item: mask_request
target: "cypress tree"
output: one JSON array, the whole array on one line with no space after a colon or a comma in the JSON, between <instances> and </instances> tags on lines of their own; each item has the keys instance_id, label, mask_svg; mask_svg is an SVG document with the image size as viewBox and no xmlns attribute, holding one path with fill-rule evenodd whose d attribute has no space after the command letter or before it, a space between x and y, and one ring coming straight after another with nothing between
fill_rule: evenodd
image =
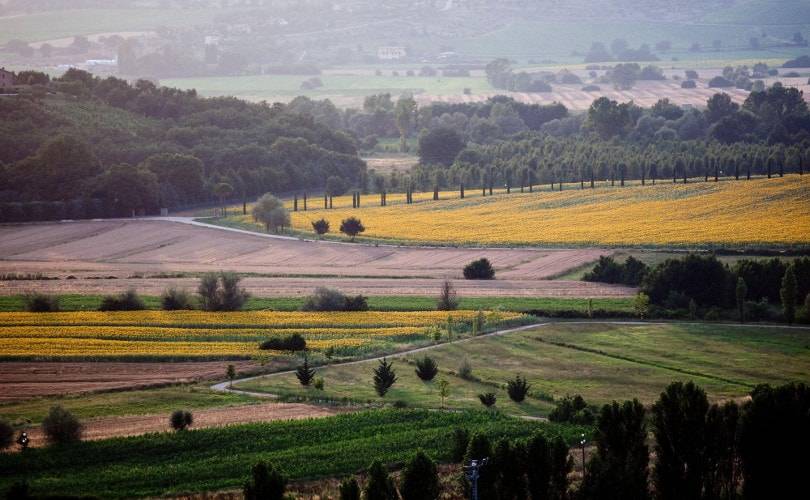
<instances>
[{"instance_id":1,"label":"cypress tree","mask_svg":"<svg viewBox=\"0 0 810 500\"><path fill-rule=\"evenodd\" d=\"M397 500L397 494L395 486L384 465L379 461L374 461L368 470L368 476L364 491L364 496L365 500Z\"/></svg>"},{"instance_id":2,"label":"cypress tree","mask_svg":"<svg viewBox=\"0 0 810 500\"><path fill-rule=\"evenodd\" d=\"M544 499L549 497L551 474L551 468L550 449L548 441L544 435L538 434L529 441L526 460L528 487L529 494L532 499Z\"/></svg>"},{"instance_id":3,"label":"cypress tree","mask_svg":"<svg viewBox=\"0 0 810 500\"><path fill-rule=\"evenodd\" d=\"M795 272L795 264L791 263L785 271L781 284L780 295L782 303L783 313L786 321L791 325L795 318L796 306L798 295L798 285Z\"/></svg>"},{"instance_id":4,"label":"cypress tree","mask_svg":"<svg viewBox=\"0 0 810 500\"><path fill-rule=\"evenodd\" d=\"M384 397L393 384L398 380L395 372L393 369L393 363L389 363L385 357L379 363L378 367L373 370L374 376L373 378L375 390L380 397Z\"/></svg>"},{"instance_id":5,"label":"cypress tree","mask_svg":"<svg viewBox=\"0 0 810 500\"><path fill-rule=\"evenodd\" d=\"M748 291L746 283L742 276L738 277L738 278L735 290L735 296L739 319L742 324L745 320L745 301Z\"/></svg>"},{"instance_id":6,"label":"cypress tree","mask_svg":"<svg viewBox=\"0 0 810 500\"><path fill-rule=\"evenodd\" d=\"M407 464L403 472L400 489L402 500L434 500L438 498L440 491L439 480L436 465L425 453L420 450L415 455Z\"/></svg>"},{"instance_id":7,"label":"cypress tree","mask_svg":"<svg viewBox=\"0 0 810 500\"><path fill-rule=\"evenodd\" d=\"M304 356L303 364L298 366L296 369L296 376L302 386L307 387L310 385L314 378L316 371L314 368L311 368L308 362L308 356Z\"/></svg>"}]
</instances>

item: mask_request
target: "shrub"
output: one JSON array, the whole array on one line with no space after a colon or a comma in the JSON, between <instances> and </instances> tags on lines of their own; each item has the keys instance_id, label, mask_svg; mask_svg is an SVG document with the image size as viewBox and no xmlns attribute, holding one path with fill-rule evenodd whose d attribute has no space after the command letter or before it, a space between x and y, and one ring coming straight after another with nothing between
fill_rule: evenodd
<instances>
[{"instance_id":1,"label":"shrub","mask_svg":"<svg viewBox=\"0 0 810 500\"><path fill-rule=\"evenodd\" d=\"M581 425L592 425L595 420L595 416L594 409L588 405L579 394L574 396L567 396L557 402L555 407L549 415L549 420L553 422L558 422L571 423Z\"/></svg>"},{"instance_id":2,"label":"shrub","mask_svg":"<svg viewBox=\"0 0 810 500\"><path fill-rule=\"evenodd\" d=\"M349 236L352 242L355 240L355 236L365 231L365 228L359 218L349 217L341 222L340 231L341 232Z\"/></svg>"},{"instance_id":3,"label":"shrub","mask_svg":"<svg viewBox=\"0 0 810 500\"><path fill-rule=\"evenodd\" d=\"M721 76L716 76L710 80L708 84L710 88L725 87L734 87L734 82Z\"/></svg>"},{"instance_id":4,"label":"shrub","mask_svg":"<svg viewBox=\"0 0 810 500\"><path fill-rule=\"evenodd\" d=\"M300 309L304 311L366 311L369 309L366 296L358 295L353 297L347 296L338 290L324 287L318 287L311 296L307 297Z\"/></svg>"},{"instance_id":5,"label":"shrub","mask_svg":"<svg viewBox=\"0 0 810 500\"><path fill-rule=\"evenodd\" d=\"M515 402L520 403L525 400L525 398L531 386L528 384L527 379L518 374L514 379L507 382L507 391L510 398Z\"/></svg>"},{"instance_id":6,"label":"shrub","mask_svg":"<svg viewBox=\"0 0 810 500\"><path fill-rule=\"evenodd\" d=\"M467 380L472 380L473 378L471 365L468 359L465 357L460 365L458 369L458 374L462 379Z\"/></svg>"},{"instance_id":7,"label":"shrub","mask_svg":"<svg viewBox=\"0 0 810 500\"><path fill-rule=\"evenodd\" d=\"M379 363L378 367L373 370L374 376L373 378L375 390L380 397L384 397L385 395L397 379L392 363L389 363L385 357Z\"/></svg>"},{"instance_id":8,"label":"shrub","mask_svg":"<svg viewBox=\"0 0 810 500\"><path fill-rule=\"evenodd\" d=\"M303 364L298 366L296 369L296 376L303 387L308 387L313 380L315 375L316 370L309 365L307 356L304 356Z\"/></svg>"},{"instance_id":9,"label":"shrub","mask_svg":"<svg viewBox=\"0 0 810 500\"><path fill-rule=\"evenodd\" d=\"M330 226L329 222L323 218L319 219L319 220L311 222L314 231L319 237L329 232Z\"/></svg>"},{"instance_id":10,"label":"shrub","mask_svg":"<svg viewBox=\"0 0 810 500\"><path fill-rule=\"evenodd\" d=\"M24 306L26 311L31 312L56 312L60 311L59 299L57 297L39 293L25 294L24 301Z\"/></svg>"},{"instance_id":11,"label":"shrub","mask_svg":"<svg viewBox=\"0 0 810 500\"><path fill-rule=\"evenodd\" d=\"M100 311L134 311L147 309L143 301L132 288L128 290L118 295L108 295L103 298L99 308Z\"/></svg>"},{"instance_id":12,"label":"shrub","mask_svg":"<svg viewBox=\"0 0 810 500\"><path fill-rule=\"evenodd\" d=\"M464 278L470 280L487 280L494 279L495 273L489 260L485 258L481 258L466 265L463 270Z\"/></svg>"},{"instance_id":13,"label":"shrub","mask_svg":"<svg viewBox=\"0 0 810 500\"><path fill-rule=\"evenodd\" d=\"M425 355L423 358L415 360L417 367L415 371L419 378L424 381L432 381L438 373L438 367L435 361L431 358Z\"/></svg>"},{"instance_id":14,"label":"shrub","mask_svg":"<svg viewBox=\"0 0 810 500\"><path fill-rule=\"evenodd\" d=\"M587 281L624 284L635 286L639 285L648 271L648 267L641 261L630 256L622 263L616 262L614 258L610 256L600 256L599 260L592 270L587 273L583 276L583 280Z\"/></svg>"},{"instance_id":15,"label":"shrub","mask_svg":"<svg viewBox=\"0 0 810 500\"><path fill-rule=\"evenodd\" d=\"M11 424L5 420L0 419L0 451L1 451L11 446L14 442L14 430Z\"/></svg>"},{"instance_id":16,"label":"shrub","mask_svg":"<svg viewBox=\"0 0 810 500\"><path fill-rule=\"evenodd\" d=\"M364 490L364 500L396 500L397 496L396 489L386 469L380 461L376 461L369 467L368 474L368 478Z\"/></svg>"},{"instance_id":17,"label":"shrub","mask_svg":"<svg viewBox=\"0 0 810 500\"><path fill-rule=\"evenodd\" d=\"M313 387L318 390L321 391L325 390L324 389L324 384L325 386L324 379L320 377L314 380Z\"/></svg>"},{"instance_id":18,"label":"shrub","mask_svg":"<svg viewBox=\"0 0 810 500\"><path fill-rule=\"evenodd\" d=\"M444 311L456 310L458 306L455 289L449 280L444 280L437 303L437 310Z\"/></svg>"},{"instance_id":19,"label":"shrub","mask_svg":"<svg viewBox=\"0 0 810 500\"><path fill-rule=\"evenodd\" d=\"M182 410L176 410L171 414L170 419L170 424L172 428L176 431L183 431L192 425L193 421L193 416L190 412Z\"/></svg>"},{"instance_id":20,"label":"shrub","mask_svg":"<svg viewBox=\"0 0 810 500\"><path fill-rule=\"evenodd\" d=\"M192 301L188 293L184 290L173 288L169 288L162 293L161 298L161 308L168 311L179 310L189 310L193 309Z\"/></svg>"},{"instance_id":21,"label":"shrub","mask_svg":"<svg viewBox=\"0 0 810 500\"><path fill-rule=\"evenodd\" d=\"M368 303L366 297L362 295L358 295L353 297L347 296L346 295L345 300L344 311L368 311L369 309Z\"/></svg>"},{"instance_id":22,"label":"shrub","mask_svg":"<svg viewBox=\"0 0 810 500\"><path fill-rule=\"evenodd\" d=\"M250 480L246 482L243 488L244 500L283 500L287 484L287 478L271 464L260 462L252 467Z\"/></svg>"},{"instance_id":23,"label":"shrub","mask_svg":"<svg viewBox=\"0 0 810 500\"><path fill-rule=\"evenodd\" d=\"M439 497L440 490L439 481L436 465L424 452L420 450L415 455L406 465L402 475L400 491L402 500L433 500Z\"/></svg>"},{"instance_id":24,"label":"shrub","mask_svg":"<svg viewBox=\"0 0 810 500\"><path fill-rule=\"evenodd\" d=\"M339 487L339 500L360 500L360 489L358 483L356 479L352 477L353 478L344 479L341 483Z\"/></svg>"},{"instance_id":25,"label":"shrub","mask_svg":"<svg viewBox=\"0 0 810 500\"><path fill-rule=\"evenodd\" d=\"M488 408L493 407L496 403L496 395L492 392L488 393L479 394L478 397L481 403Z\"/></svg>"},{"instance_id":26,"label":"shrub","mask_svg":"<svg viewBox=\"0 0 810 500\"><path fill-rule=\"evenodd\" d=\"M81 424L74 415L60 406L52 406L48 414L42 422L42 428L48 442L55 444L67 444L80 441L83 429Z\"/></svg>"},{"instance_id":27,"label":"shrub","mask_svg":"<svg viewBox=\"0 0 810 500\"><path fill-rule=\"evenodd\" d=\"M299 334L296 333L282 337L273 337L263 341L260 345L260 350L268 350L289 351L293 352L306 350L306 340Z\"/></svg>"},{"instance_id":28,"label":"shrub","mask_svg":"<svg viewBox=\"0 0 810 500\"><path fill-rule=\"evenodd\" d=\"M198 287L198 293L201 299L201 306L203 310L210 311L236 311L241 309L250 295L242 288L237 287L242 278L234 273L222 272L220 273L207 273L201 277Z\"/></svg>"},{"instance_id":29,"label":"shrub","mask_svg":"<svg viewBox=\"0 0 810 500\"><path fill-rule=\"evenodd\" d=\"M698 86L694 80L684 80L681 84L681 88L686 89L694 89Z\"/></svg>"}]
</instances>

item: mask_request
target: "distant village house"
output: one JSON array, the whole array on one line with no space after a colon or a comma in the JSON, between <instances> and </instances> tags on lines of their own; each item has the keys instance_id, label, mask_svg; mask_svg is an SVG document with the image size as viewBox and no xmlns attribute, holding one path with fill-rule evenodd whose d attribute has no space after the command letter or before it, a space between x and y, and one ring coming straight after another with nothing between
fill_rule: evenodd
<instances>
[{"instance_id":1,"label":"distant village house","mask_svg":"<svg viewBox=\"0 0 810 500\"><path fill-rule=\"evenodd\" d=\"M383 60L396 60L405 58L407 55L407 51L405 47L387 46L379 47L377 51L377 55L378 59Z\"/></svg>"}]
</instances>

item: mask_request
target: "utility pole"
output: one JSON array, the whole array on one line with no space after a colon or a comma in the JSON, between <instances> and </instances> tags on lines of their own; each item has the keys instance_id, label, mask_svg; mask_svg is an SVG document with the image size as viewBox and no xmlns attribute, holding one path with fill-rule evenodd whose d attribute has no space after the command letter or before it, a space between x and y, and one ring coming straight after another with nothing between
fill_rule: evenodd
<instances>
[{"instance_id":1,"label":"utility pole","mask_svg":"<svg viewBox=\"0 0 810 500\"><path fill-rule=\"evenodd\" d=\"M478 480L480 476L480 468L488 464L489 457L479 460L473 459L468 466L462 467L467 478L471 483L471 500L478 500Z\"/></svg>"},{"instance_id":2,"label":"utility pole","mask_svg":"<svg viewBox=\"0 0 810 500\"><path fill-rule=\"evenodd\" d=\"M584 433L582 433L581 436L580 446L581 446L582 459L583 481L584 481L586 473L585 454L585 449L586 441Z\"/></svg>"}]
</instances>

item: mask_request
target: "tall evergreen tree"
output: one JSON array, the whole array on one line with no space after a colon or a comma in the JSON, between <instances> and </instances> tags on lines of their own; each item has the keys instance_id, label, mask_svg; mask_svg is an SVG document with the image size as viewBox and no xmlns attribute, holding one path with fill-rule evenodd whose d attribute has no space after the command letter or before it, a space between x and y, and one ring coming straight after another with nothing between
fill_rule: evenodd
<instances>
[{"instance_id":1,"label":"tall evergreen tree","mask_svg":"<svg viewBox=\"0 0 810 500\"><path fill-rule=\"evenodd\" d=\"M316 371L314 368L311 368L308 362L308 356L305 355L304 358L303 363L296 368L296 376L302 386L307 387L310 385L314 378Z\"/></svg>"},{"instance_id":2,"label":"tall evergreen tree","mask_svg":"<svg viewBox=\"0 0 810 500\"><path fill-rule=\"evenodd\" d=\"M796 305L798 298L798 285L795 272L795 264L791 263L787 268L782 279L780 294L784 316L786 321L791 325L795 319Z\"/></svg>"},{"instance_id":3,"label":"tall evergreen tree","mask_svg":"<svg viewBox=\"0 0 810 500\"><path fill-rule=\"evenodd\" d=\"M374 376L373 378L375 390L380 397L384 397L385 395L397 380L396 374L393 368L393 362L389 363L385 357L379 363L378 367L373 370Z\"/></svg>"},{"instance_id":4,"label":"tall evergreen tree","mask_svg":"<svg viewBox=\"0 0 810 500\"><path fill-rule=\"evenodd\" d=\"M368 470L367 481L363 491L365 500L398 500L395 486L384 465L379 461L374 461Z\"/></svg>"},{"instance_id":5,"label":"tall evergreen tree","mask_svg":"<svg viewBox=\"0 0 810 500\"><path fill-rule=\"evenodd\" d=\"M434 500L439 497L440 489L439 480L436 465L424 452L420 450L415 455L408 463L403 471L400 489L402 500Z\"/></svg>"}]
</instances>

